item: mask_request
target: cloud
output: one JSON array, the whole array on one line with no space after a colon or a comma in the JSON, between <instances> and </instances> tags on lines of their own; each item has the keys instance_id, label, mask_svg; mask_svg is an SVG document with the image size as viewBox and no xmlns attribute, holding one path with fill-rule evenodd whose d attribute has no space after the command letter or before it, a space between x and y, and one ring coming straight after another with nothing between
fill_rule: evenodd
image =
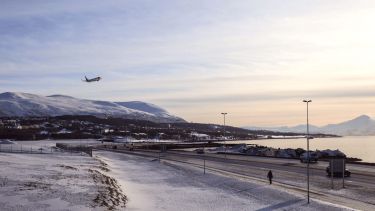
<instances>
[{"instance_id":1,"label":"cloud","mask_svg":"<svg viewBox=\"0 0 375 211\"><path fill-rule=\"evenodd\" d=\"M162 98L156 100L166 104L179 105L184 105L189 106L189 104L230 104L262 102L272 101L276 102L278 101L293 100L297 99L297 101L307 98L312 99L318 99L321 101L327 99L327 98L331 99L350 98L348 99L363 98L375 98L375 87L364 87L360 88L357 88L353 90L347 90L343 91L342 89L325 90L303 91L293 91L293 90L281 92L276 91L274 92L260 92L245 94L227 95L213 94L209 96L194 97L188 98L184 97L166 98Z\"/></svg>"},{"instance_id":2,"label":"cloud","mask_svg":"<svg viewBox=\"0 0 375 211\"><path fill-rule=\"evenodd\" d=\"M342 98L372 98L372 81L375 64L373 58L375 44L372 23L375 5L372 1L364 1L359 4L348 1L314 1L237 1L233 2L223 1L119 1L67 1L18 1L2 1L0 12L0 89L7 91L15 90L33 92L47 95L53 93L73 95L77 97L113 100L142 100L155 102L173 108L174 112L191 114L203 106L207 108L226 106L231 103L243 108L251 103L264 104L298 100L305 96L324 100ZM100 75L104 79L98 84L84 84L79 80L85 75L92 76Z\"/></svg>"}]
</instances>

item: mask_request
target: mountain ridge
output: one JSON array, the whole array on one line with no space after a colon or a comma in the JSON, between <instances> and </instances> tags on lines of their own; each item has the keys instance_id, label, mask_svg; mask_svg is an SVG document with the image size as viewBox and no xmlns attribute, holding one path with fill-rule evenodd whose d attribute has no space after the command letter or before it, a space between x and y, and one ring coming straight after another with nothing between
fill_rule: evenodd
<instances>
[{"instance_id":1,"label":"mountain ridge","mask_svg":"<svg viewBox=\"0 0 375 211\"><path fill-rule=\"evenodd\" d=\"M357 117L343 122L332 124L328 124L324 126L319 127L314 125L309 125L310 133L318 133L333 134L343 136L356 136L375 135L375 120L370 117L371 116L365 115L361 115ZM306 124L303 124L290 127L286 126L274 127L261 127L245 126L244 128L248 129L269 130L277 131L282 132L287 132L306 133Z\"/></svg>"},{"instance_id":2,"label":"mountain ridge","mask_svg":"<svg viewBox=\"0 0 375 211\"><path fill-rule=\"evenodd\" d=\"M125 118L134 119L147 120L157 122L185 122L185 120L177 116L170 114L169 112L162 108L153 104L139 101L117 102L81 99L65 95L56 94L47 96L43 96L34 94L19 92L5 92L0 94L0 117L8 117L15 116L19 117L32 116L49 116L72 115L84 115L107 116L121 117Z\"/></svg>"}]
</instances>

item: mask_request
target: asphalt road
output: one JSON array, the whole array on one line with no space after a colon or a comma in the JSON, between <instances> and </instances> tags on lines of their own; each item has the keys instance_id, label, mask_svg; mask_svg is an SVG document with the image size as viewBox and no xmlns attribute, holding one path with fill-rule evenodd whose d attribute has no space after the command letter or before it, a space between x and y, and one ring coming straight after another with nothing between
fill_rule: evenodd
<instances>
[{"instance_id":1,"label":"asphalt road","mask_svg":"<svg viewBox=\"0 0 375 211\"><path fill-rule=\"evenodd\" d=\"M207 172L217 172L234 176L255 180L259 182L267 182L267 171L272 170L274 177L274 184L286 189L297 192L304 195L307 186L306 165L298 160L249 156L217 154L213 153L197 154L194 152L171 150L163 153L157 151L145 150L139 151L115 150L118 152L128 153L141 156L146 156L158 160L160 155L161 161L176 162L193 166L198 168L202 168L202 174L205 163ZM310 164L310 184L311 196L318 199L340 204L362 210L375 210L375 174L374 167L368 166L348 165L352 173L351 177L345 178L345 188L343 188L342 178L334 178L333 183L334 186L332 190L331 178L327 176L325 169L329 164L326 162L319 162L316 164Z\"/></svg>"}]
</instances>

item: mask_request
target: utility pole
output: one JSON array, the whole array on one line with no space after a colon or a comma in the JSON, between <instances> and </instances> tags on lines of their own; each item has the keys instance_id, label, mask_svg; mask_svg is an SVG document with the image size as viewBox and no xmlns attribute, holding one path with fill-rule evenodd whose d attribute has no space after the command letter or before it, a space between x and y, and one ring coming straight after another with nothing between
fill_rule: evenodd
<instances>
[{"instance_id":1,"label":"utility pole","mask_svg":"<svg viewBox=\"0 0 375 211\"><path fill-rule=\"evenodd\" d=\"M345 173L346 165L345 158L343 158L342 161L343 168L342 169L342 188L345 188Z\"/></svg>"},{"instance_id":2,"label":"utility pole","mask_svg":"<svg viewBox=\"0 0 375 211\"><path fill-rule=\"evenodd\" d=\"M226 159L226 148L227 150L226 141L226 123L225 125L226 121L226 117L227 113L225 112L224 112L220 114L224 115L223 116L223 122L224 120L223 124L224 122L223 127L223 131L224 135L223 133L224 143L224 148L225 152L224 155Z\"/></svg>"},{"instance_id":3,"label":"utility pole","mask_svg":"<svg viewBox=\"0 0 375 211\"><path fill-rule=\"evenodd\" d=\"M310 178L310 159L309 142L310 137L309 132L309 103L313 102L310 100L303 100L304 104L305 102L307 106L307 159L308 157L307 162L307 191L308 205L310 202L310 186L309 182Z\"/></svg>"},{"instance_id":4,"label":"utility pole","mask_svg":"<svg viewBox=\"0 0 375 211\"><path fill-rule=\"evenodd\" d=\"M203 152L204 166L204 175L206 172L206 158L205 155L206 157L205 153L205 149L203 146Z\"/></svg>"}]
</instances>

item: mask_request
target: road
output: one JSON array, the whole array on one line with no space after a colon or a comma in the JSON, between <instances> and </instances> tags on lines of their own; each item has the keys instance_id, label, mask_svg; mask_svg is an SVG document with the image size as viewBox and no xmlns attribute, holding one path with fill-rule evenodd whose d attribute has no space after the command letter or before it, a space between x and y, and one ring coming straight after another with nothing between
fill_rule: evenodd
<instances>
[{"instance_id":1,"label":"road","mask_svg":"<svg viewBox=\"0 0 375 211\"><path fill-rule=\"evenodd\" d=\"M162 153L150 150L135 151L121 150L116 150L116 152L128 153L135 155L151 157L153 159L159 159L163 162L174 162L187 164L202 169L203 174L204 163L206 167L206 171L213 172L255 181L260 182L267 182L266 174L269 170L273 170L274 180L274 185L278 186L281 188L301 194L306 194L307 181L306 178L306 164L301 163L297 160L289 159L258 157L250 156L215 154L213 153L199 154L192 152L176 150L172 150ZM345 189L342 188L342 178L334 178L334 188L331 190L331 180L326 175L325 169L328 164L327 162L320 162L316 164L310 164L310 183L311 197L313 198L362 210L375 210L375 172L374 167L368 166L348 165L352 173L351 177L345 179Z\"/></svg>"}]
</instances>

